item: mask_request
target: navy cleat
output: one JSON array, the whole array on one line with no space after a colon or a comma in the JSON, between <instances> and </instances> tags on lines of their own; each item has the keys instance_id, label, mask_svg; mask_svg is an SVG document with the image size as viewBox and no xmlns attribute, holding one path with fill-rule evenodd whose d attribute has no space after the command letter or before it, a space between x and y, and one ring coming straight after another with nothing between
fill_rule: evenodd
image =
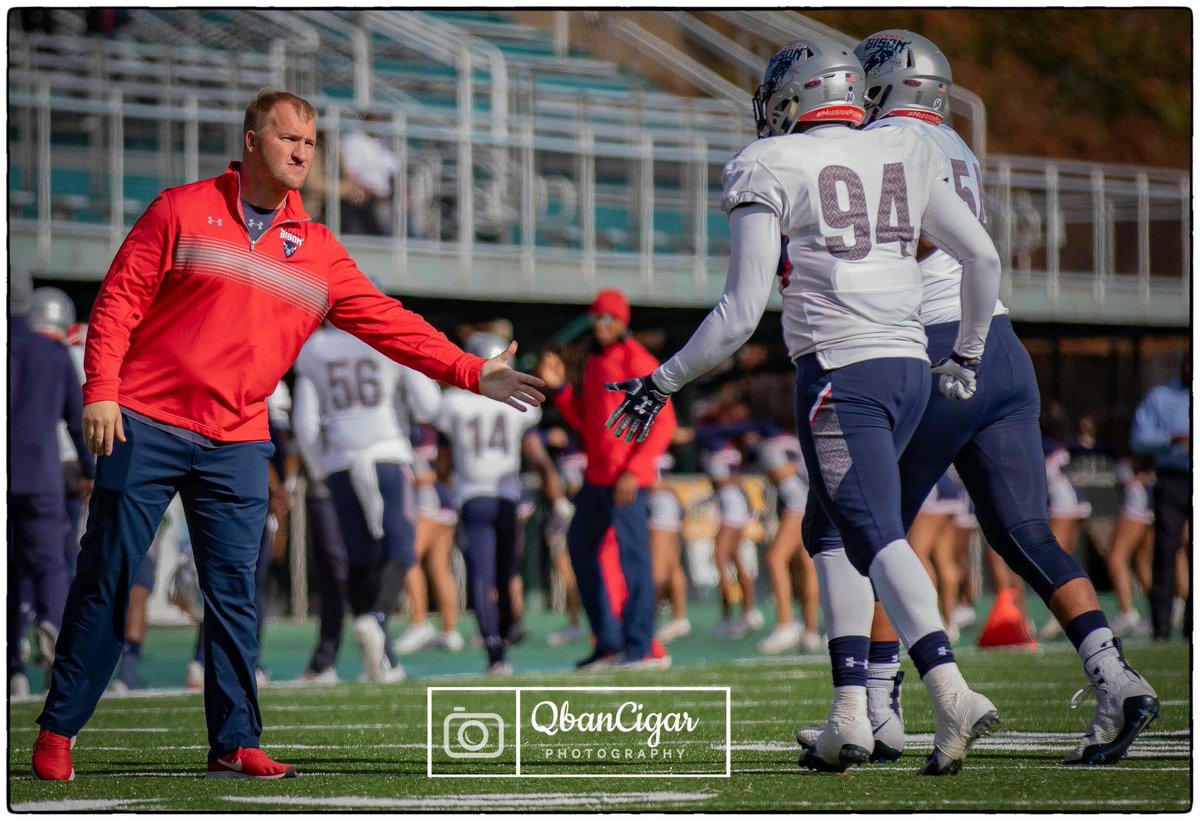
<instances>
[{"instance_id":1,"label":"navy cleat","mask_svg":"<svg viewBox=\"0 0 1200 821\"><path fill-rule=\"evenodd\" d=\"M1091 725L1075 749L1065 755L1063 763L1069 765L1097 765L1116 764L1126 756L1131 745L1146 727L1158 717L1160 705L1155 691L1144 678L1130 667L1125 659L1118 640L1116 644L1118 652L1115 656L1110 655L1088 671L1093 680L1091 684L1075 693L1071 701L1071 708L1077 708L1089 691L1094 692L1097 704Z\"/></svg>"},{"instance_id":2,"label":"navy cleat","mask_svg":"<svg viewBox=\"0 0 1200 821\"><path fill-rule=\"evenodd\" d=\"M868 717L871 723L874 739L874 744L870 758L871 763L891 763L899 759L905 746L903 715L900 700L901 686L904 675L903 671L897 670L894 675L879 679L869 678L867 687L868 701Z\"/></svg>"}]
</instances>

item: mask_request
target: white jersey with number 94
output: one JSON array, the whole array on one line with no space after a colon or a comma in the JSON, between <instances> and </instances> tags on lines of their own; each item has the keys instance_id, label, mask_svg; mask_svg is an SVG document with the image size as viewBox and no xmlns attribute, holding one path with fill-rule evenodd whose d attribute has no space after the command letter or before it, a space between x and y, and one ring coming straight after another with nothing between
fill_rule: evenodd
<instances>
[{"instance_id":1,"label":"white jersey with number 94","mask_svg":"<svg viewBox=\"0 0 1200 821\"><path fill-rule=\"evenodd\" d=\"M926 360L926 340L919 316L923 279L914 254L923 216L934 186L950 178L950 165L940 150L927 138L906 129L855 130L830 125L804 133L757 140L732 159L724 169L722 207L728 214L735 206L752 203L767 206L778 216L788 258L780 268L784 335L792 359L815 352L823 368L835 368L874 358L907 357Z\"/></svg>"},{"instance_id":2,"label":"white jersey with number 94","mask_svg":"<svg viewBox=\"0 0 1200 821\"><path fill-rule=\"evenodd\" d=\"M540 421L540 409L535 408L522 412L505 404L461 389L451 388L444 393L442 406L436 425L450 440L453 454L456 497L462 502L474 497L500 497L516 501L520 495L519 475L522 439L526 431Z\"/></svg>"}]
</instances>

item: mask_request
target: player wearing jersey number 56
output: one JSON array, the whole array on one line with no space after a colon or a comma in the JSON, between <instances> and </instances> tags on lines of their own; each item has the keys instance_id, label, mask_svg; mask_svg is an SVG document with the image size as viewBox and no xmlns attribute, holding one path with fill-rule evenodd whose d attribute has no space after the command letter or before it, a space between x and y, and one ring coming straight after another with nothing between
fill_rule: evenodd
<instances>
[{"instance_id":1,"label":"player wearing jersey number 56","mask_svg":"<svg viewBox=\"0 0 1200 821\"><path fill-rule=\"evenodd\" d=\"M953 349L959 363L938 386L953 399L971 395L972 368L982 353L999 286L1000 260L985 231L954 190L949 162L929 139L901 130L854 131L863 118L864 71L856 56L832 40L815 37L792 42L773 57L753 101L761 136L725 166L721 205L730 217L732 248L727 284L720 301L684 348L641 383L667 395L717 364L744 343L761 319L777 272L782 280L784 337L797 370L797 434L812 478L803 539L815 560L833 664L834 700L826 727L801 765L836 771L867 760L874 745L867 714L867 660L875 591L901 634L934 703L936 753L924 773L955 772L973 740L998 720L993 704L969 689L956 665L938 611L935 589L904 535L898 460L927 403L931 376L919 314L923 282L914 254L922 232L963 263L962 324ZM822 551L820 545L840 533L846 547ZM639 415L637 390L622 411ZM781 236L787 236L787 259L780 265Z\"/></svg>"},{"instance_id":2,"label":"player wearing jersey number 56","mask_svg":"<svg viewBox=\"0 0 1200 821\"><path fill-rule=\"evenodd\" d=\"M316 112L308 102L282 91L261 93L246 109L242 158L220 176L163 191L137 221L117 253L94 304L86 348L83 425L87 447L101 457L75 580L71 588L32 764L36 777L60 781L73 777L69 744L92 714L120 654L130 583L172 495L180 493L187 514L205 607L205 702L209 747L209 772L219 777L293 777L295 768L275 763L257 749L262 727L253 672L257 655L254 571L267 510L267 460L271 453L265 402L309 336L325 318L389 356L427 375L519 407L539 405L541 381L508 368L514 347L489 361L464 353L417 315L377 291L328 229L307 219L299 195L315 150Z\"/></svg>"}]
</instances>

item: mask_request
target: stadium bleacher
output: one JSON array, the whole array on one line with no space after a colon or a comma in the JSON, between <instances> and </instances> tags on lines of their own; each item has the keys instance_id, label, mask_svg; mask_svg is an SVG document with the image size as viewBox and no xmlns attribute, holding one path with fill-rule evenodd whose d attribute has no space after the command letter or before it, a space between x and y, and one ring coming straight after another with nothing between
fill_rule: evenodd
<instances>
[{"instance_id":1,"label":"stadium bleacher","mask_svg":"<svg viewBox=\"0 0 1200 821\"><path fill-rule=\"evenodd\" d=\"M582 50L504 11L215 10L137 9L115 38L85 37L82 10L62 9L62 33L51 36L10 31L9 215L14 219L14 255L35 271L51 272L51 245L92 239L99 227L121 232L161 188L220 171L238 151L240 110L247 98L264 86L286 86L309 96L320 109L326 147L349 128L363 128L403 155L406 177L392 206L415 231L401 238L409 266L428 268L405 276L406 285L436 295L457 268L456 294L494 297L494 277L480 294L461 268L472 254L520 255L525 276L498 287L511 299L547 277L561 277L570 265L550 270L543 250L558 249L586 271L639 282L634 299L659 305L704 305L720 290L729 230L716 205L722 164L753 136L744 92L685 54L676 55L697 93L687 96L662 90L650 72L612 58L613 49ZM1170 323L1186 319L1190 182L1183 172L990 156L986 161L991 228L1008 266L1005 296L1025 319ZM764 43L789 31L829 31L793 12L723 12L715 16L663 11L659 15L695 40L705 57L720 44L728 72L749 74L756 57L708 24L757 26ZM595 23L627 52L641 43L662 42L629 20ZM958 89L972 140L980 140L982 114L969 93ZM385 115L381 124L359 121L367 110ZM70 275L98 279L102 265ZM338 208L326 208L331 228L339 229ZM327 179L337 181L337 162L330 162Z\"/></svg>"}]
</instances>

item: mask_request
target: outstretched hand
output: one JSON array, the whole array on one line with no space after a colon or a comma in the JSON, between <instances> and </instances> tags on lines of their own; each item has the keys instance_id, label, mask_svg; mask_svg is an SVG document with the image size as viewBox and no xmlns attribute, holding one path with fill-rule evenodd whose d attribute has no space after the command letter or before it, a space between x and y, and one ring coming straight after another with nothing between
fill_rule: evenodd
<instances>
[{"instance_id":1,"label":"outstretched hand","mask_svg":"<svg viewBox=\"0 0 1200 821\"><path fill-rule=\"evenodd\" d=\"M529 407L539 407L546 397L537 389L544 387L544 382L537 377L512 369L510 362L517 350L517 343L513 340L505 351L490 359L484 364L479 381L479 393L492 399L503 402L523 412Z\"/></svg>"},{"instance_id":2,"label":"outstretched hand","mask_svg":"<svg viewBox=\"0 0 1200 821\"><path fill-rule=\"evenodd\" d=\"M670 398L670 394L662 391L653 381L650 375L614 383L606 383L606 389L625 393L625 398L610 416L606 423L606 427L613 430L614 435L619 439L624 435L627 442L644 442L655 419Z\"/></svg>"}]
</instances>

